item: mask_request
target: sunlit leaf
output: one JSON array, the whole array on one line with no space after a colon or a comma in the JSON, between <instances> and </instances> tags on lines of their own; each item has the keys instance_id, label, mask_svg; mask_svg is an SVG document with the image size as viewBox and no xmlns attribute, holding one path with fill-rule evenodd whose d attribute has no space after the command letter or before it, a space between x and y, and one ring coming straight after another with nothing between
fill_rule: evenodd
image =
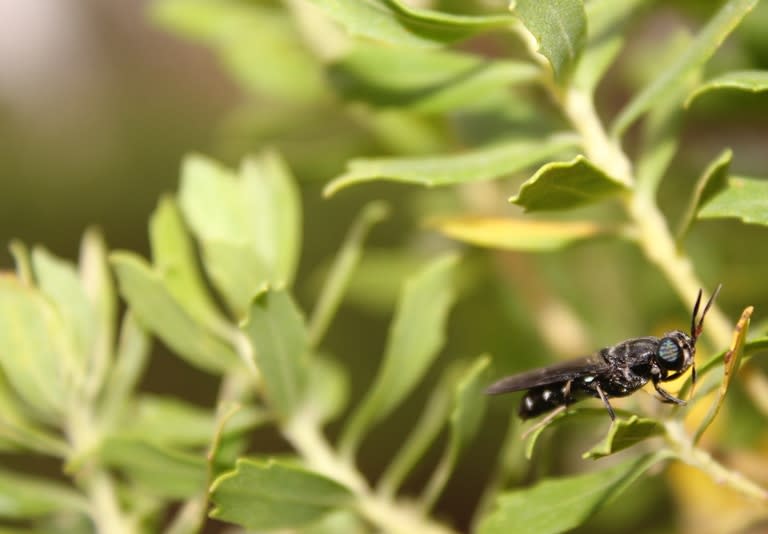
<instances>
[{"instance_id":1,"label":"sunlit leaf","mask_svg":"<svg viewBox=\"0 0 768 534\"><path fill-rule=\"evenodd\" d=\"M605 469L578 475L553 479L546 479L529 488L510 491L502 494L498 499L494 510L481 522L478 530L479 534L505 534L511 532L518 534L541 534L558 533L572 530L582 524L599 510L609 504L650 468L666 457L658 453L628 460Z\"/></svg>"},{"instance_id":2,"label":"sunlit leaf","mask_svg":"<svg viewBox=\"0 0 768 534\"><path fill-rule=\"evenodd\" d=\"M142 325L151 331L181 357L194 365L209 371L221 373L237 365L238 357L229 344L210 332L190 315L173 297L159 276L139 257L129 253L113 253L111 258L119 283L121 293Z\"/></svg>"},{"instance_id":3,"label":"sunlit leaf","mask_svg":"<svg viewBox=\"0 0 768 534\"><path fill-rule=\"evenodd\" d=\"M731 381L739 369L740 364L744 351L745 342L749 327L750 318L754 308L750 306L744 310L735 328L729 350L724 354L724 375L717 396L710 409L700 424L693 438L693 443L697 442L718 414L723 402Z\"/></svg>"},{"instance_id":4,"label":"sunlit leaf","mask_svg":"<svg viewBox=\"0 0 768 534\"><path fill-rule=\"evenodd\" d=\"M670 92L674 92L710 58L728 36L739 24L744 16L757 4L757 0L728 0L698 33L690 47L669 67L662 72L648 85L638 93L633 98L619 114L612 125L611 132L614 137L620 137L629 126L652 107L665 99Z\"/></svg>"},{"instance_id":5,"label":"sunlit leaf","mask_svg":"<svg viewBox=\"0 0 768 534\"><path fill-rule=\"evenodd\" d=\"M488 30L508 26L514 22L513 18L507 14L492 16L462 16L409 7L397 0L366 0L351 2L335 0L310 0L343 26L349 34L400 46L425 47L434 47L446 43L458 41Z\"/></svg>"},{"instance_id":6,"label":"sunlit leaf","mask_svg":"<svg viewBox=\"0 0 768 534\"><path fill-rule=\"evenodd\" d=\"M260 372L268 400L272 409L283 419L289 418L300 404L306 383L308 341L305 323L300 311L290 294L285 290L264 289L253 299L248 316L241 328L250 341L253 348L255 362Z\"/></svg>"},{"instance_id":7,"label":"sunlit leaf","mask_svg":"<svg viewBox=\"0 0 768 534\"><path fill-rule=\"evenodd\" d=\"M688 107L697 98L703 94L713 91L724 90L733 90L756 93L768 90L768 71L762 70L745 70L728 72L700 84L695 90L690 93L685 101L685 106Z\"/></svg>"},{"instance_id":8,"label":"sunlit leaf","mask_svg":"<svg viewBox=\"0 0 768 534\"><path fill-rule=\"evenodd\" d=\"M466 216L462 217L441 217L430 222L431 226L449 237L478 246L502 249L535 252L556 250L581 240L609 233L610 230L590 221L552 221L504 218L476 217Z\"/></svg>"},{"instance_id":9,"label":"sunlit leaf","mask_svg":"<svg viewBox=\"0 0 768 534\"><path fill-rule=\"evenodd\" d=\"M328 357L317 357L312 359L308 373L307 398L304 409L312 411L312 419L322 422L326 422L335 419L346 407L349 395L349 380L346 369L335 360Z\"/></svg>"},{"instance_id":10,"label":"sunlit leaf","mask_svg":"<svg viewBox=\"0 0 768 534\"><path fill-rule=\"evenodd\" d=\"M236 470L223 475L213 483L211 497L216 506L210 516L218 519L238 524L253 530L270 530L303 526L351 503L352 495L344 486L316 473L276 461L262 462L241 459L237 461Z\"/></svg>"},{"instance_id":11,"label":"sunlit leaf","mask_svg":"<svg viewBox=\"0 0 768 534\"><path fill-rule=\"evenodd\" d=\"M561 82L569 75L578 60L586 41L587 35L587 20L583 0L513 0L509 6L536 39L540 53L544 55L552 66L555 79Z\"/></svg>"},{"instance_id":12,"label":"sunlit leaf","mask_svg":"<svg viewBox=\"0 0 768 534\"><path fill-rule=\"evenodd\" d=\"M329 76L336 89L347 100L360 100L375 106L405 108L431 113L450 111L462 108L483 107L502 98L509 98L509 86L534 81L540 74L540 69L533 64L508 60L490 60L473 55L441 50L427 50L367 45L357 45L348 55L329 67Z\"/></svg>"},{"instance_id":13,"label":"sunlit leaf","mask_svg":"<svg viewBox=\"0 0 768 534\"><path fill-rule=\"evenodd\" d=\"M432 187L492 179L504 176L560 154L566 153L575 147L578 139L570 134L558 134L543 140L513 140L456 154L427 157L356 159L350 161L346 172L330 182L324 189L324 195L329 196L350 185L377 180L396 181Z\"/></svg>"},{"instance_id":14,"label":"sunlit leaf","mask_svg":"<svg viewBox=\"0 0 768 534\"><path fill-rule=\"evenodd\" d=\"M72 488L56 482L15 472L0 469L0 493L3 497L0 501L0 517L8 519L27 519L39 517L58 511L78 510L83 513L87 512L89 505L85 498Z\"/></svg>"},{"instance_id":15,"label":"sunlit leaf","mask_svg":"<svg viewBox=\"0 0 768 534\"><path fill-rule=\"evenodd\" d=\"M747 223L768 225L768 180L742 177L730 177L725 189L715 195L698 213L698 218L738 218Z\"/></svg>"},{"instance_id":16,"label":"sunlit leaf","mask_svg":"<svg viewBox=\"0 0 768 534\"><path fill-rule=\"evenodd\" d=\"M652 437L663 435L665 431L663 424L655 420L640 417L633 415L627 419L617 419L611 426L610 430L603 440L581 456L585 458L597 459L625 449Z\"/></svg>"},{"instance_id":17,"label":"sunlit leaf","mask_svg":"<svg viewBox=\"0 0 768 534\"><path fill-rule=\"evenodd\" d=\"M716 194L725 189L733 153L730 149L726 149L713 161L709 164L697 182L694 191L687 209L680 222L677 234L677 239L679 243L686 235L694 221L697 213L703 205L707 204Z\"/></svg>"},{"instance_id":18,"label":"sunlit leaf","mask_svg":"<svg viewBox=\"0 0 768 534\"><path fill-rule=\"evenodd\" d=\"M454 299L454 273L458 259L454 254L448 254L435 259L408 280L403 288L395 315L391 325L385 353L375 381L354 413L342 436L342 449L349 455L353 454L362 436L369 427L390 413L417 384L436 357L444 341L444 332L447 316Z\"/></svg>"},{"instance_id":19,"label":"sunlit leaf","mask_svg":"<svg viewBox=\"0 0 768 534\"><path fill-rule=\"evenodd\" d=\"M626 192L627 188L624 184L602 171L582 156L578 156L569 162L554 162L545 164L534 175L522 185L518 194L510 199L511 202L521 206L527 211L548 210L564 210L596 202Z\"/></svg>"}]
</instances>

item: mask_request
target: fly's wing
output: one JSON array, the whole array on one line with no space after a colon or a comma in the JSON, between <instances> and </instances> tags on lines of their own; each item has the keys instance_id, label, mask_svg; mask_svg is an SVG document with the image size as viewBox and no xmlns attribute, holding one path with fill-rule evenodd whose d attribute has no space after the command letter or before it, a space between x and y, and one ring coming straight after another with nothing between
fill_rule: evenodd
<instances>
[{"instance_id":1,"label":"fly's wing","mask_svg":"<svg viewBox=\"0 0 768 534\"><path fill-rule=\"evenodd\" d=\"M494 395L530 389L535 387L559 383L584 376L600 374L608 370L609 366L599 354L560 363L554 365L509 376L502 379L493 384L486 389L486 394Z\"/></svg>"}]
</instances>

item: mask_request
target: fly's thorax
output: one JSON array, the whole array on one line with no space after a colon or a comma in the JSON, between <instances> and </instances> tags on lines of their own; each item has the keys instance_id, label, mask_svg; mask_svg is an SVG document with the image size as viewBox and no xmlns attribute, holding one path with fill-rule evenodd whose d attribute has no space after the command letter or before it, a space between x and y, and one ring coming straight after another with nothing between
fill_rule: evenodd
<instances>
[{"instance_id":1,"label":"fly's thorax","mask_svg":"<svg viewBox=\"0 0 768 534\"><path fill-rule=\"evenodd\" d=\"M672 331L667 333L659 340L659 344L655 356L656 362L660 368L670 372L682 372L688 369L693 363L695 354L695 344L693 339L686 333L679 331Z\"/></svg>"}]
</instances>

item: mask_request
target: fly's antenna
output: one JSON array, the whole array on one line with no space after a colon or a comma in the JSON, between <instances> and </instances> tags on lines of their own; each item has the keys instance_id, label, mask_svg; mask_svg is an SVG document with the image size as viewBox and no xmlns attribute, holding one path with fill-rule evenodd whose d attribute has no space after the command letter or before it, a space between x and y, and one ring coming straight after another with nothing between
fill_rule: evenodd
<instances>
[{"instance_id":1,"label":"fly's antenna","mask_svg":"<svg viewBox=\"0 0 768 534\"><path fill-rule=\"evenodd\" d=\"M706 315L712 304L718 295L723 285L719 283L715 290L707 302L697 322L698 312L702 296L702 289L699 289L696 301L694 305L691 322L691 333L692 343L694 347L698 338L703 330L703 322ZM696 377L695 358L691 367L691 389L689 397L690 399L692 397L696 382Z\"/></svg>"}]
</instances>

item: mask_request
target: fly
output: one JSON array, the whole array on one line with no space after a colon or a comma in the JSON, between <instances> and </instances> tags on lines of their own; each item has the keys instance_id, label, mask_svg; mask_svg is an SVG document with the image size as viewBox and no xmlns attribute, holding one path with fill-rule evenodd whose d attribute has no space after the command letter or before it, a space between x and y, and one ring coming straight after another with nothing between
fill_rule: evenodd
<instances>
[{"instance_id":1,"label":"fly","mask_svg":"<svg viewBox=\"0 0 768 534\"><path fill-rule=\"evenodd\" d=\"M650 380L661 398L661 402L684 406L686 402L670 394L659 384L681 377L690 367L692 384L696 382L696 376L694 359L696 342L702 331L704 318L721 289L719 284L698 317L702 294L700 288L692 313L690 335L678 330L670 331L660 338L650 336L629 339L613 346L604 348L590 356L506 377L487 388L486 393L492 395L527 390L521 401L518 414L523 419L531 418L589 397L600 398L607 410L611 419L615 421L615 414L608 398L628 396L641 388Z\"/></svg>"}]
</instances>

